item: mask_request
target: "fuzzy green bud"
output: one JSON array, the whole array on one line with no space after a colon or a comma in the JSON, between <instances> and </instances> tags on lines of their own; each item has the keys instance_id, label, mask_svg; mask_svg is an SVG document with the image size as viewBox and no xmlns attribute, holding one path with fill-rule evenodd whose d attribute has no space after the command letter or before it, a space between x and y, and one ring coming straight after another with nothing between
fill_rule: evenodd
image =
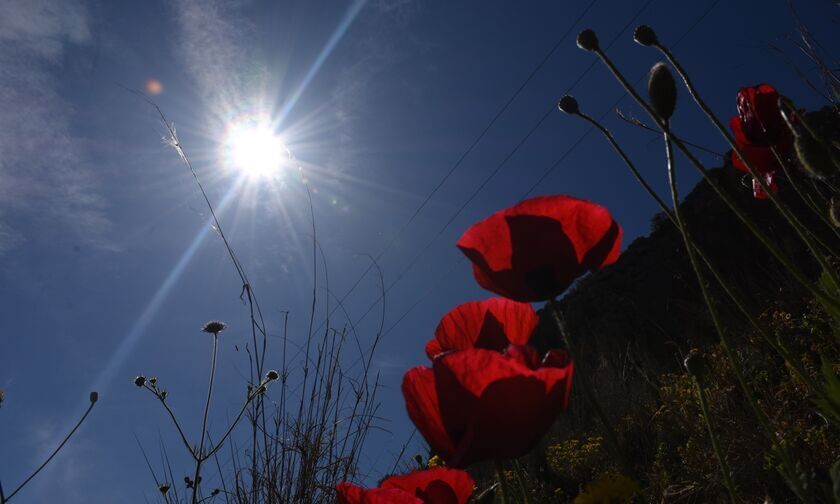
<instances>
[{"instance_id":1,"label":"fuzzy green bud","mask_svg":"<svg viewBox=\"0 0 840 504\"><path fill-rule=\"evenodd\" d=\"M660 62L654 65L651 70L648 83L648 93L652 108L660 118L666 121L670 119L674 112L677 98L677 90L674 78L667 66L664 63Z\"/></svg>"}]
</instances>

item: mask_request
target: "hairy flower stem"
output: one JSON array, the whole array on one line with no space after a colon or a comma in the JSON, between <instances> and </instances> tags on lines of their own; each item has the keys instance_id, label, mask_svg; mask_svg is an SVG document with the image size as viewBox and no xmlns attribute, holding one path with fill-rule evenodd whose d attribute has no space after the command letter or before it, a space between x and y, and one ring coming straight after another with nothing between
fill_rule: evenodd
<instances>
[{"instance_id":1,"label":"hairy flower stem","mask_svg":"<svg viewBox=\"0 0 840 504\"><path fill-rule=\"evenodd\" d=\"M769 187L767 183L752 165L745 154L738 146L720 121L701 97L684 69L669 50L657 41L653 46L661 52L676 70L683 80L690 94L696 103L711 121L745 165L753 178L757 180L773 204L794 229L809 249L814 257L823 269L831 278L835 286L840 286L840 276L822 252L806 227L787 207Z\"/></svg>"},{"instance_id":2,"label":"hairy flower stem","mask_svg":"<svg viewBox=\"0 0 840 504\"><path fill-rule=\"evenodd\" d=\"M812 393L820 397L831 409L832 416L831 420L836 423L840 418L840 405L822 386L818 385L806 371L798 359L794 356L782 345L773 338L744 305L702 249L691 236L690 233L686 232L691 245L717 282L754 329L763 338L766 343L782 357L796 376L806 384ZM653 199L675 227L679 227L674 215L671 210L649 184L626 153L617 142L611 132L596 120L581 111L577 115L597 128L606 138L616 152L620 156L635 178Z\"/></svg>"},{"instance_id":3,"label":"hairy flower stem","mask_svg":"<svg viewBox=\"0 0 840 504\"><path fill-rule=\"evenodd\" d=\"M529 504L531 503L525 477L525 473L523 468L519 461L514 459L513 463L516 479L521 492L524 504Z\"/></svg>"},{"instance_id":4,"label":"hairy flower stem","mask_svg":"<svg viewBox=\"0 0 840 504\"><path fill-rule=\"evenodd\" d=\"M71 430L64 438L58 446L38 468L7 496L2 496L2 489L0 486L0 503L4 504L8 502L27 484L45 467L49 464L49 463L65 445L82 424L93 409L95 402L93 399L87 409L79 420Z\"/></svg>"},{"instance_id":5,"label":"hairy flower stem","mask_svg":"<svg viewBox=\"0 0 840 504\"><path fill-rule=\"evenodd\" d=\"M513 504L511 497L512 494L507 481L505 477L503 464L501 460L495 459L495 468L496 474L499 484L501 494L501 498L502 504Z\"/></svg>"},{"instance_id":6,"label":"hairy flower stem","mask_svg":"<svg viewBox=\"0 0 840 504\"><path fill-rule=\"evenodd\" d=\"M198 449L196 453L196 464L193 482L192 503L197 504L199 493L198 494L200 471L203 461L206 460L203 453L206 436L206 425L211 401L214 382L216 366L218 345L218 333L213 333L213 347L211 369L207 397L202 420L200 440Z\"/></svg>"},{"instance_id":7,"label":"hairy flower stem","mask_svg":"<svg viewBox=\"0 0 840 504\"><path fill-rule=\"evenodd\" d=\"M723 188L710 176L707 169L677 136L673 134L668 124L661 120L649 105L636 91L602 50L594 51L630 95L650 116L660 128L664 132L668 134L671 140L698 170L713 189L724 202L773 255L789 272L835 316L840 317L840 302L833 296L815 287L811 281L781 250L776 243L765 234L756 224L753 219L746 214Z\"/></svg>"},{"instance_id":8,"label":"hairy flower stem","mask_svg":"<svg viewBox=\"0 0 840 504\"><path fill-rule=\"evenodd\" d=\"M757 419L762 426L789 474L793 474L794 467L789 455L770 424L769 419L764 411L759 405L749 384L744 376L740 361L734 351L725 328L721 322L696 255L695 250L691 245L687 229L679 203L679 196L675 168L673 147L670 134L666 131L663 135L666 151L667 170L675 217L685 245L690 263L698 281L702 295L723 349L728 359L734 374ZM663 121L667 128L667 121Z\"/></svg>"},{"instance_id":9,"label":"hairy flower stem","mask_svg":"<svg viewBox=\"0 0 840 504\"><path fill-rule=\"evenodd\" d=\"M579 384L585 401L590 408L594 410L602 424L604 433L625 474L633 476L635 472L629 463L619 442L616 432L596 398L586 375L581 357L577 347L571 339L556 306L557 300L550 300L548 304L549 310L574 364L575 381Z\"/></svg>"},{"instance_id":10,"label":"hairy flower stem","mask_svg":"<svg viewBox=\"0 0 840 504\"><path fill-rule=\"evenodd\" d=\"M721 323L702 273L701 267L698 263L694 247L692 247L687 228L680 206L674 159L673 147L667 132L664 137L669 184L672 200L674 216L685 245L688 257L697 279L706 305L727 355L740 381L744 382L736 357L729 347L728 339ZM695 377L703 412L717 457L733 504L738 501L730 478L728 468L712 428L704 391ZM746 389L747 384L743 382L742 386Z\"/></svg>"},{"instance_id":11,"label":"hairy flower stem","mask_svg":"<svg viewBox=\"0 0 840 504\"><path fill-rule=\"evenodd\" d=\"M723 477L725 486L730 496L730 500L733 504L738 502L736 495L735 488L730 475L730 470L723 454L720 448L719 441L714 431L711 420L711 416L708 405L707 394L698 377L693 377L701 409L715 454L718 460Z\"/></svg>"}]
</instances>

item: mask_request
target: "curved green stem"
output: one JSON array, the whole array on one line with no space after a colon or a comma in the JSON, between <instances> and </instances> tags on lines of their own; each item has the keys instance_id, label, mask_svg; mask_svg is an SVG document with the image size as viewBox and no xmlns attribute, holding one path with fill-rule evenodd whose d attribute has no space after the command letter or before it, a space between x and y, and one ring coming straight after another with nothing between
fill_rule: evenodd
<instances>
[{"instance_id":1,"label":"curved green stem","mask_svg":"<svg viewBox=\"0 0 840 504\"><path fill-rule=\"evenodd\" d=\"M795 375L806 384L812 393L820 397L831 409L831 421L835 423L840 419L840 404L821 386L817 384L800 363L785 347L775 340L750 312L725 280L722 275L696 241L687 233L691 245L717 282L753 328L772 349L782 356ZM582 112L577 112L579 116L598 129L605 137L616 152L622 159L634 177L653 199L675 227L679 227L674 215L671 210L649 184L626 153L618 143L610 131L593 118Z\"/></svg>"},{"instance_id":2,"label":"curved green stem","mask_svg":"<svg viewBox=\"0 0 840 504\"><path fill-rule=\"evenodd\" d=\"M712 425L706 392L696 376L694 380L702 412L707 428L715 455L718 460L723 477L725 486L730 496L730 500L733 504L738 502L736 495L735 488L731 478L729 467L719 445L719 441L716 435Z\"/></svg>"},{"instance_id":3,"label":"curved green stem","mask_svg":"<svg viewBox=\"0 0 840 504\"><path fill-rule=\"evenodd\" d=\"M3 497L3 502L7 503L45 467L49 464L49 463L65 445L85 420L94 407L95 402L91 401L86 411L75 425L58 446L39 467L14 490L7 496Z\"/></svg>"},{"instance_id":4,"label":"curved green stem","mask_svg":"<svg viewBox=\"0 0 840 504\"><path fill-rule=\"evenodd\" d=\"M520 489L523 499L523 504L530 504L531 500L530 499L524 472L522 466L519 461L514 459L513 462L514 470L518 485Z\"/></svg>"},{"instance_id":5,"label":"curved green stem","mask_svg":"<svg viewBox=\"0 0 840 504\"><path fill-rule=\"evenodd\" d=\"M644 109L663 131L668 134L671 140L698 170L713 189L718 195L736 215L773 255L807 290L820 300L833 315L840 317L840 302L834 297L816 288L808 278L755 223L738 205L727 192L709 174L705 167L677 136L673 134L668 125L660 119L647 102L640 96L603 51L599 50L594 51L634 100Z\"/></svg>"},{"instance_id":6,"label":"curved green stem","mask_svg":"<svg viewBox=\"0 0 840 504\"><path fill-rule=\"evenodd\" d=\"M757 171L742 150L733 139L720 121L700 96L687 73L668 49L658 42L652 45L661 52L676 70L683 80L690 94L696 103L712 122L733 150L743 162L752 176L759 184L782 215L794 229L809 249L814 257L820 265L831 278L836 286L840 286L840 277L834 267L829 263L827 258L819 249L816 242L801 221L786 207L769 187L765 180Z\"/></svg>"},{"instance_id":7,"label":"curved green stem","mask_svg":"<svg viewBox=\"0 0 840 504\"><path fill-rule=\"evenodd\" d=\"M199 495L198 490L201 465L205 459L203 455L204 444L206 437L206 425L211 401L214 382L216 366L218 345L218 333L213 333L213 349L211 367L208 390L201 427L200 443L196 455L196 466L193 481L192 503L197 504Z\"/></svg>"},{"instance_id":8,"label":"curved green stem","mask_svg":"<svg viewBox=\"0 0 840 504\"><path fill-rule=\"evenodd\" d=\"M603 431L612 450L626 474L631 476L635 474L624 453L615 430L595 396L588 379L582 359L575 342L571 340L562 318L555 305L556 301L551 299L547 304L560 334L575 366L575 381L579 384L586 403L597 415L603 427Z\"/></svg>"}]
</instances>

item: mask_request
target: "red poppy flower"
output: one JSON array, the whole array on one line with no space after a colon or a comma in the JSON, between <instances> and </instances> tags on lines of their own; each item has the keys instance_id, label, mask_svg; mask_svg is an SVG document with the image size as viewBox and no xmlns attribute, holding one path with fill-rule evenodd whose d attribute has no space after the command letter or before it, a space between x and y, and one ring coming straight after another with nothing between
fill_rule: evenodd
<instances>
[{"instance_id":1,"label":"red poppy flower","mask_svg":"<svg viewBox=\"0 0 840 504\"><path fill-rule=\"evenodd\" d=\"M614 262L619 256L622 231L606 208L587 201L567 196L546 196L525 200L510 208L498 212L469 228L456 244L472 262L474 275L478 283L484 288L516 301L529 302L551 299L565 290L574 280L588 271L593 271Z\"/></svg>"},{"instance_id":2,"label":"red poppy flower","mask_svg":"<svg viewBox=\"0 0 840 504\"><path fill-rule=\"evenodd\" d=\"M409 416L436 454L440 455L451 467L463 467L482 460L515 458L524 455L536 444L567 405L574 367L562 350L551 350L541 362L532 346L511 345L503 353L482 349L471 349L448 352L436 357L431 368L421 366L409 370L404 377L402 388Z\"/></svg>"},{"instance_id":3,"label":"red poppy flower","mask_svg":"<svg viewBox=\"0 0 840 504\"><path fill-rule=\"evenodd\" d=\"M517 302L499 297L482 301L468 302L460 305L446 315L440 322L435 332L435 337L426 344L426 354L432 358L446 351L473 348L482 348L491 350L502 351L510 344L524 345L528 342L539 320L531 305Z\"/></svg>"},{"instance_id":4,"label":"red poppy flower","mask_svg":"<svg viewBox=\"0 0 840 504\"><path fill-rule=\"evenodd\" d=\"M743 153L750 164L765 181L772 191L777 191L778 187L774 179L776 173L780 168L778 161L771 148L775 149L779 156L784 158L791 152L793 144L793 136L783 118L778 105L779 94L774 87L768 84L760 84L756 86L740 89L737 96L738 115L730 118L730 126L735 137L736 144ZM749 171L746 165L736 153L732 151L731 158L734 167L740 171L748 173ZM753 180L753 193L756 198L763 199L767 197L757 180Z\"/></svg>"},{"instance_id":5,"label":"red poppy flower","mask_svg":"<svg viewBox=\"0 0 840 504\"><path fill-rule=\"evenodd\" d=\"M474 486L474 481L465 471L445 468L415 471L406 475L390 477L381 482L378 488L372 489L365 489L349 483L341 483L336 487L339 504L377 504L382 503L403 504L466 504L473 492Z\"/></svg>"}]
</instances>

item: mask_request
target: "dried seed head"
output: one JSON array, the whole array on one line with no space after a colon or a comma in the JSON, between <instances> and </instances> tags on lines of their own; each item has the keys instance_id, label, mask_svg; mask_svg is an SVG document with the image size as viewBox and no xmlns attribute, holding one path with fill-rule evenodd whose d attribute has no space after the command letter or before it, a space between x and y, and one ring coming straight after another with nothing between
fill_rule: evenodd
<instances>
[{"instance_id":1,"label":"dried seed head","mask_svg":"<svg viewBox=\"0 0 840 504\"><path fill-rule=\"evenodd\" d=\"M641 45L646 46L650 46L658 43L658 39L656 34L654 30L650 27L646 25L640 25L635 29L634 34L634 40Z\"/></svg>"},{"instance_id":2,"label":"dried seed head","mask_svg":"<svg viewBox=\"0 0 840 504\"><path fill-rule=\"evenodd\" d=\"M211 492L211 496L216 496L220 493L220 489L216 488Z\"/></svg>"},{"instance_id":3,"label":"dried seed head","mask_svg":"<svg viewBox=\"0 0 840 504\"><path fill-rule=\"evenodd\" d=\"M704 365L702 356L698 349L692 349L685 358L684 365L688 373L696 379L701 379L704 373Z\"/></svg>"},{"instance_id":4,"label":"dried seed head","mask_svg":"<svg viewBox=\"0 0 840 504\"><path fill-rule=\"evenodd\" d=\"M279 377L279 373L275 370L271 370L266 374L266 378L270 381L274 381L278 379Z\"/></svg>"},{"instance_id":5,"label":"dried seed head","mask_svg":"<svg viewBox=\"0 0 840 504\"><path fill-rule=\"evenodd\" d=\"M208 333L216 335L221 332L226 328L226 324L220 321L214 320L208 322L203 326L202 331Z\"/></svg>"},{"instance_id":6,"label":"dried seed head","mask_svg":"<svg viewBox=\"0 0 840 504\"><path fill-rule=\"evenodd\" d=\"M136 377L135 376L134 383L137 387L142 387L144 386L146 382L146 378L144 376L140 375Z\"/></svg>"},{"instance_id":7,"label":"dried seed head","mask_svg":"<svg viewBox=\"0 0 840 504\"><path fill-rule=\"evenodd\" d=\"M156 387L157 379L156 377L152 377L148 380L150 384L150 385L154 387L155 385Z\"/></svg>"},{"instance_id":8,"label":"dried seed head","mask_svg":"<svg viewBox=\"0 0 840 504\"><path fill-rule=\"evenodd\" d=\"M676 84L673 76L665 63L659 62L654 65L651 70L648 85L648 92L651 105L654 110L660 118L667 121L673 115L676 104L677 93Z\"/></svg>"},{"instance_id":9,"label":"dried seed head","mask_svg":"<svg viewBox=\"0 0 840 504\"><path fill-rule=\"evenodd\" d=\"M559 100L558 105L558 109L563 112L569 114L580 114L579 106L577 100L573 96L569 95L565 95Z\"/></svg>"},{"instance_id":10,"label":"dried seed head","mask_svg":"<svg viewBox=\"0 0 840 504\"><path fill-rule=\"evenodd\" d=\"M163 495L167 494L170 489L170 485L169 485L165 483L159 485L159 490Z\"/></svg>"},{"instance_id":11,"label":"dried seed head","mask_svg":"<svg viewBox=\"0 0 840 504\"><path fill-rule=\"evenodd\" d=\"M89 396L89 399L92 404L97 402L98 400L98 392L94 391L92 391Z\"/></svg>"},{"instance_id":12,"label":"dried seed head","mask_svg":"<svg viewBox=\"0 0 840 504\"><path fill-rule=\"evenodd\" d=\"M599 44L598 39L594 31L590 29L586 29L578 34L577 39L577 46L582 49L589 51L595 51L599 50Z\"/></svg>"},{"instance_id":13,"label":"dried seed head","mask_svg":"<svg viewBox=\"0 0 840 504\"><path fill-rule=\"evenodd\" d=\"M162 391L161 390L160 395L161 400L165 400L167 397L167 393L166 391Z\"/></svg>"}]
</instances>

